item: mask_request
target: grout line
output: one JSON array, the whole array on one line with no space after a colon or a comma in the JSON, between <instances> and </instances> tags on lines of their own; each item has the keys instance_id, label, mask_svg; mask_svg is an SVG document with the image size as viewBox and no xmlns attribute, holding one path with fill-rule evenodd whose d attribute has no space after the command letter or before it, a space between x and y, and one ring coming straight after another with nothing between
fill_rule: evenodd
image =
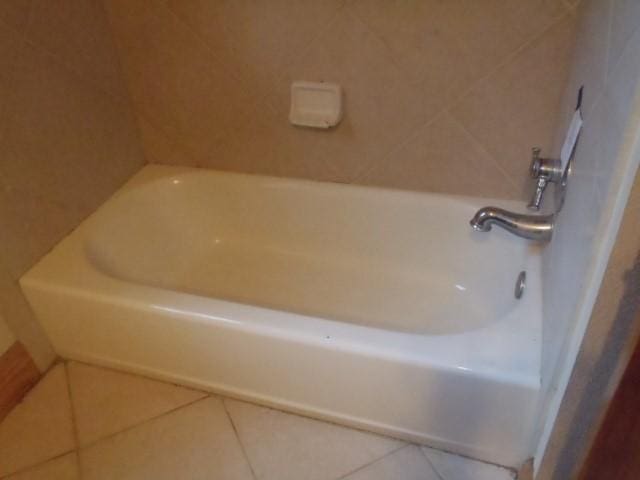
<instances>
[{"instance_id":1,"label":"grout line","mask_svg":"<svg viewBox=\"0 0 640 480\"><path fill-rule=\"evenodd\" d=\"M563 21L572 16L571 12L564 12L553 20L544 28L509 54L505 56L503 60L499 62L490 70L479 78L479 79L458 95L456 99L451 101L449 105L445 107L448 110L454 109L480 84L488 80L498 72L510 64L521 54L544 37L551 30Z\"/></svg>"},{"instance_id":2,"label":"grout line","mask_svg":"<svg viewBox=\"0 0 640 480\"><path fill-rule=\"evenodd\" d=\"M78 475L78 480L83 480L84 476L84 475L80 458L80 454L79 449L75 449L73 453L76 466L76 470Z\"/></svg>"},{"instance_id":3,"label":"grout line","mask_svg":"<svg viewBox=\"0 0 640 480\"><path fill-rule=\"evenodd\" d=\"M179 406L155 416L131 425L117 432L103 436L84 445L78 447L78 451L84 450L94 446L104 440L112 438L122 433L127 432L136 428L183 409L191 406L197 403L208 399L212 397L212 395L207 395L185 404Z\"/></svg>"},{"instance_id":4,"label":"grout line","mask_svg":"<svg viewBox=\"0 0 640 480\"><path fill-rule=\"evenodd\" d=\"M166 2L162 2L160 8L166 10L167 14L172 18L193 37L197 40L198 44L208 53L210 61L207 65L207 69L211 66L217 67L223 74L227 76L249 102L249 106L242 106L236 109L239 115L244 118L243 125L254 118L256 112L267 96L259 98L249 89L245 87L245 79L219 57L209 44L207 40L180 15L175 12ZM141 132L141 122L145 121L157 130L172 147L179 147L198 167L201 160L197 154L186 144L175 139L173 135L168 135L165 129L160 127L141 111L134 100L128 81L129 75L123 65L122 72L138 127L140 133L139 138L145 160L149 163L157 163L148 159ZM149 15L158 18L160 14L150 10ZM121 50L118 50L118 57L122 64ZM213 78L210 73L205 73L206 77ZM113 24L109 18L112 32ZM227 130L226 136L230 135Z\"/></svg>"},{"instance_id":5,"label":"grout line","mask_svg":"<svg viewBox=\"0 0 640 480\"><path fill-rule=\"evenodd\" d=\"M380 461L396 453L405 448L408 448L414 444L406 443L379 457L344 474L336 480L341 480Z\"/></svg>"},{"instance_id":6,"label":"grout line","mask_svg":"<svg viewBox=\"0 0 640 480\"><path fill-rule=\"evenodd\" d=\"M299 48L294 50L289 61L283 64L280 69L281 70L280 74L275 75L276 84L284 81L288 70L299 61L302 61L307 55L313 46L320 37L326 33L337 20L337 19L344 10L348 14L352 15L347 5L348 0L343 0L340 5L330 17L323 26L319 28L317 33L311 37L307 43ZM277 91L271 91L270 96L277 95Z\"/></svg>"},{"instance_id":7,"label":"grout line","mask_svg":"<svg viewBox=\"0 0 640 480\"><path fill-rule=\"evenodd\" d=\"M387 434L366 430L364 427L352 426L340 423L336 420L326 419L321 416L314 416L310 413L300 412L293 410L286 410L282 408L265 403L259 403L259 401L254 399L249 399L239 396L235 397L228 394L220 394L218 397L252 405L261 408L275 411L286 415L290 415L322 423L331 425L345 429L364 433L375 436L408 444L409 442L400 438L394 437Z\"/></svg>"},{"instance_id":8,"label":"grout line","mask_svg":"<svg viewBox=\"0 0 640 480\"><path fill-rule=\"evenodd\" d=\"M350 6L353 2L349 2L345 6L347 13L357 20L364 28L367 32L383 44L386 50L385 55L400 74L404 83L412 87L415 87L420 84L424 83L424 79L420 81L416 82L411 79L409 75L404 69L397 59L398 55L391 46L385 36L377 33L374 29L370 27L369 22L362 18L354 8Z\"/></svg>"},{"instance_id":9,"label":"grout line","mask_svg":"<svg viewBox=\"0 0 640 480\"><path fill-rule=\"evenodd\" d=\"M379 168L383 168L392 158L399 151L412 141L420 136L422 129L428 127L436 122L447 110L443 107L425 122L417 125L409 132L407 136L402 139L395 145L389 149L390 150L380 156L380 163L371 165L365 169L355 178L354 182L358 182L365 178L373 171Z\"/></svg>"},{"instance_id":10,"label":"grout line","mask_svg":"<svg viewBox=\"0 0 640 480\"><path fill-rule=\"evenodd\" d=\"M66 388L69 401L71 413L71 418L74 440L76 450L80 445L77 425L76 418L76 413L74 403L73 396L71 388L68 368L68 364L66 361L62 363L64 369L66 385L67 389Z\"/></svg>"},{"instance_id":11,"label":"grout line","mask_svg":"<svg viewBox=\"0 0 640 480\"><path fill-rule=\"evenodd\" d=\"M521 186L518 186L514 179L512 177L504 168L500 163L481 141L474 135L467 128L453 113L446 109L446 114L469 138L474 144L488 156L496 168L503 176L510 185L514 188L514 192L520 197Z\"/></svg>"},{"instance_id":12,"label":"grout line","mask_svg":"<svg viewBox=\"0 0 640 480\"><path fill-rule=\"evenodd\" d=\"M478 459L464 454L457 453L443 449L439 448L431 447L427 445L422 445L422 447L428 448L450 456L454 456L462 459L469 462L482 464L492 466L513 473L515 469L500 464L483 460Z\"/></svg>"},{"instance_id":13,"label":"grout line","mask_svg":"<svg viewBox=\"0 0 640 480\"><path fill-rule=\"evenodd\" d=\"M511 63L518 56L530 46L536 42L559 23L573 13L566 11L556 18L550 21L549 25L533 36L509 54L492 69L475 81L448 102L430 118L426 122L416 125L408 136L380 157L381 163L372 165L361 173L355 180L357 182L364 178L373 171L378 168L383 168L386 163L390 161L393 155L414 139L419 136L420 131L435 122L441 115L446 114L455 119L457 124L461 125L451 112L465 98L479 85L490 78L497 72ZM493 156L487 150L481 142L473 136L471 136L475 143L479 145L489 156L498 167L499 171L505 176L518 195L521 189L499 164ZM357 14L348 12L362 22L364 26L386 46L388 46L384 39L371 30L366 23L361 20ZM400 71L405 82L412 84L407 79L403 71L394 63L394 64ZM470 134L466 128L464 128L465 133Z\"/></svg>"},{"instance_id":14,"label":"grout line","mask_svg":"<svg viewBox=\"0 0 640 480\"><path fill-rule=\"evenodd\" d=\"M226 397L221 397L221 401L225 412L230 422L241 449L243 455L250 469L253 478L257 480L257 476L251 463L249 456L243 443L240 436L239 432L227 407L226 402Z\"/></svg>"},{"instance_id":15,"label":"grout line","mask_svg":"<svg viewBox=\"0 0 640 480\"><path fill-rule=\"evenodd\" d=\"M223 73L227 75L233 79L238 89L240 89L247 98L253 102L257 100L253 92L245 88L245 80L235 69L228 66L212 48L207 40L180 15L173 10L167 2L162 2L159 8L167 10L165 11L194 37L198 42L208 53ZM151 10L148 14L158 18L159 14ZM204 75L211 76L211 74L207 73Z\"/></svg>"},{"instance_id":16,"label":"grout line","mask_svg":"<svg viewBox=\"0 0 640 480\"><path fill-rule=\"evenodd\" d=\"M66 451L24 467L19 469L4 476L0 477L1 480L11 477L13 475L25 472L62 457L71 453L77 452L77 439L73 411L73 407L71 404L71 419L75 445L75 448ZM21 402L22 403L27 396L33 392L33 391L50 372L60 364L64 370L67 394L68 394L70 403L71 403L68 378L64 361L60 360L58 356L54 361L41 375L37 382L27 393Z\"/></svg>"},{"instance_id":17,"label":"grout line","mask_svg":"<svg viewBox=\"0 0 640 480\"><path fill-rule=\"evenodd\" d=\"M80 445L77 424L76 414L76 410L74 404L73 395L71 389L71 385L69 373L68 368L68 362L64 361L62 362L64 370L71 413L71 417L72 425L75 447L74 451L75 455L75 460L77 468L78 476L80 480L83 478L83 471L80 459L79 451Z\"/></svg>"},{"instance_id":18,"label":"grout line","mask_svg":"<svg viewBox=\"0 0 640 480\"><path fill-rule=\"evenodd\" d=\"M99 3L101 11L104 16L108 29L109 42L113 50L118 73L123 85L125 97L125 101L128 107L129 114L133 117L133 121L135 125L135 132L138 146L140 150L143 160L143 166L152 162L149 161L142 137L141 117L139 115L137 106L134 104L131 86L129 80L129 76L125 73L125 69L122 52L121 48L116 37L114 24L104 1Z\"/></svg>"},{"instance_id":19,"label":"grout line","mask_svg":"<svg viewBox=\"0 0 640 480\"><path fill-rule=\"evenodd\" d=\"M80 445L79 439L77 439L77 451L88 448L105 439L110 438L121 433L132 429L181 409L192 405L200 401L217 396L214 394L201 390L154 378L139 374L135 374L118 370L108 367L98 366L74 360L65 360L65 364L72 362L98 369L106 370L123 375L128 375L154 381L165 384L198 392L203 394L203 396L194 400L164 412L131 425L121 430L97 439L90 442L85 445Z\"/></svg>"},{"instance_id":20,"label":"grout line","mask_svg":"<svg viewBox=\"0 0 640 480\"><path fill-rule=\"evenodd\" d=\"M77 450L69 450L33 464L19 469L4 476L0 477L0 480L5 480L15 475L26 473L32 470L40 467L47 463L57 460L67 455L72 454L77 454Z\"/></svg>"},{"instance_id":21,"label":"grout line","mask_svg":"<svg viewBox=\"0 0 640 480\"><path fill-rule=\"evenodd\" d=\"M428 464L429 464L440 480L447 480L436 468L433 464L431 460L425 452L423 448L419 445L418 447L422 456L426 459Z\"/></svg>"}]
</instances>

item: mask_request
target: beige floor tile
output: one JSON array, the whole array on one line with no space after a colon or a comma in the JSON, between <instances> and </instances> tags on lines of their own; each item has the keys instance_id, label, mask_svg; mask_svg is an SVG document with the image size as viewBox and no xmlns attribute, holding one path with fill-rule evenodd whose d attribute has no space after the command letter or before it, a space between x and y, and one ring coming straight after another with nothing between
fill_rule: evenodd
<instances>
[{"instance_id":1,"label":"beige floor tile","mask_svg":"<svg viewBox=\"0 0 640 480\"><path fill-rule=\"evenodd\" d=\"M416 445L409 445L345 477L344 480L441 480L424 455Z\"/></svg>"},{"instance_id":2,"label":"beige floor tile","mask_svg":"<svg viewBox=\"0 0 640 480\"><path fill-rule=\"evenodd\" d=\"M137 376L77 363L71 362L68 367L71 394L80 445L86 445L96 440L115 433L205 397L206 393L185 388Z\"/></svg>"},{"instance_id":3,"label":"beige floor tile","mask_svg":"<svg viewBox=\"0 0 640 480\"><path fill-rule=\"evenodd\" d=\"M64 365L60 364L54 367L27 396L4 420L0 425L0 476L9 474L63 454L75 448L71 411Z\"/></svg>"},{"instance_id":4,"label":"beige floor tile","mask_svg":"<svg viewBox=\"0 0 640 480\"><path fill-rule=\"evenodd\" d=\"M79 479L79 472L77 458L75 453L70 453L25 471L5 478L4 480L75 480Z\"/></svg>"},{"instance_id":5,"label":"beige floor tile","mask_svg":"<svg viewBox=\"0 0 640 480\"><path fill-rule=\"evenodd\" d=\"M335 479L379 458L403 445L400 441L270 409L235 400L225 399L225 403L233 421L245 450L258 479L267 480L306 479L304 480Z\"/></svg>"},{"instance_id":6,"label":"beige floor tile","mask_svg":"<svg viewBox=\"0 0 640 480\"><path fill-rule=\"evenodd\" d=\"M204 479L252 479L252 474L222 403L219 398L207 398L193 404L96 443L92 446L80 451L81 469L85 480L112 479L126 480L141 479L157 480L182 478L191 480Z\"/></svg>"},{"instance_id":7,"label":"beige floor tile","mask_svg":"<svg viewBox=\"0 0 640 480\"><path fill-rule=\"evenodd\" d=\"M422 446L423 451L432 465L444 480L507 480L514 479L514 474L509 470L489 464L441 451Z\"/></svg>"}]
</instances>

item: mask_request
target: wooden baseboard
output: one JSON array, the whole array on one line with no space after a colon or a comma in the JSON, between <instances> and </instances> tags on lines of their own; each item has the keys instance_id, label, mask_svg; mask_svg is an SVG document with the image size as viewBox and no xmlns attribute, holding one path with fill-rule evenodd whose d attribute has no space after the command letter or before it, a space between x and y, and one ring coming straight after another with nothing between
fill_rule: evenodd
<instances>
[{"instance_id":1,"label":"wooden baseboard","mask_svg":"<svg viewBox=\"0 0 640 480\"><path fill-rule=\"evenodd\" d=\"M36 384L40 377L40 372L36 366L28 352L20 342L16 341L5 353L0 356L0 421L20 402L28 391Z\"/></svg>"}]
</instances>

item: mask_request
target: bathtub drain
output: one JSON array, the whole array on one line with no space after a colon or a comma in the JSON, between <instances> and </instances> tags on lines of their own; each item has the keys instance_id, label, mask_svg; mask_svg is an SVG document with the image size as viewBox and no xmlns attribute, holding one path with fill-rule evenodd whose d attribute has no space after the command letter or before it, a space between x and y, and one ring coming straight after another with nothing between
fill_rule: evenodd
<instances>
[{"instance_id":1,"label":"bathtub drain","mask_svg":"<svg viewBox=\"0 0 640 480\"><path fill-rule=\"evenodd\" d=\"M520 299L522 296L525 289L526 283L526 271L521 271L518 276L516 280L515 289L514 294L516 299Z\"/></svg>"}]
</instances>

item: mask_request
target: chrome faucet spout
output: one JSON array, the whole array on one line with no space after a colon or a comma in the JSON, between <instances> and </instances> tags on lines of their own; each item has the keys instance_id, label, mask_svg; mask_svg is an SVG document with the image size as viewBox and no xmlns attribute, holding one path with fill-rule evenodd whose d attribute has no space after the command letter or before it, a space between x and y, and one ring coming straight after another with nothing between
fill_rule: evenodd
<instances>
[{"instance_id":1,"label":"chrome faucet spout","mask_svg":"<svg viewBox=\"0 0 640 480\"><path fill-rule=\"evenodd\" d=\"M490 206L481 208L470 221L470 225L477 231L486 232L490 231L494 224L522 238L544 242L550 240L552 235L554 224L554 215L529 215L510 212L500 208Z\"/></svg>"}]
</instances>

